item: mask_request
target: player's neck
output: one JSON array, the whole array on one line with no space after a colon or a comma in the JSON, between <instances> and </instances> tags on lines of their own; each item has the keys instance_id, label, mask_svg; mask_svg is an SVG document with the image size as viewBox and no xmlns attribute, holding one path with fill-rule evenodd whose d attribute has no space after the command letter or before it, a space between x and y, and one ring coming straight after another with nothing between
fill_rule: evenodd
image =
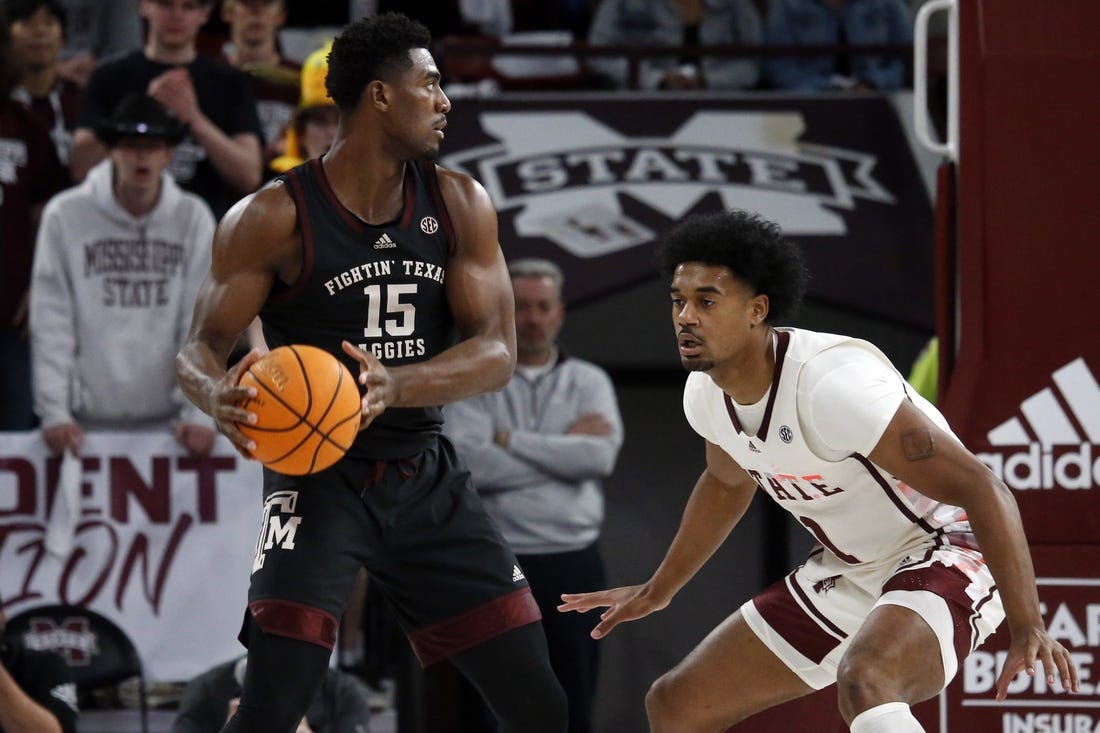
<instances>
[{"instance_id":1,"label":"player's neck","mask_svg":"<svg viewBox=\"0 0 1100 733\"><path fill-rule=\"evenodd\" d=\"M756 328L744 348L731 358L715 366L709 373L713 381L738 404L746 405L755 404L768 392L772 384L775 363L774 340L773 330L768 326L762 325Z\"/></svg>"},{"instance_id":2,"label":"player's neck","mask_svg":"<svg viewBox=\"0 0 1100 733\"><path fill-rule=\"evenodd\" d=\"M404 202L403 185L406 163L378 155L361 141L339 137L322 159L325 174L333 191L342 205L368 224L385 224L395 219L400 212Z\"/></svg>"}]
</instances>

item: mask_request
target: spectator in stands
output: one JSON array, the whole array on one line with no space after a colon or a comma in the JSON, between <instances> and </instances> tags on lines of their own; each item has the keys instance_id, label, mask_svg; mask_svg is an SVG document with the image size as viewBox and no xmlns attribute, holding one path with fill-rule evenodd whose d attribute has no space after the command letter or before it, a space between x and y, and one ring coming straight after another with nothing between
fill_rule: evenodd
<instances>
[{"instance_id":1,"label":"spectator in stands","mask_svg":"<svg viewBox=\"0 0 1100 733\"><path fill-rule=\"evenodd\" d=\"M235 711L239 701L247 668L247 657L243 657L216 666L189 681L184 691L171 733L218 733ZM360 680L353 675L330 668L323 679L321 687L295 733L368 733L370 716L366 688Z\"/></svg>"},{"instance_id":2,"label":"spectator in stands","mask_svg":"<svg viewBox=\"0 0 1100 733\"><path fill-rule=\"evenodd\" d=\"M9 17L12 42L13 60L18 72L19 80L11 95L39 117L43 126L49 133L61 163L67 165L79 102L80 91L76 84L60 75L60 54L62 46L65 11L58 0L8 0L5 4Z\"/></svg>"},{"instance_id":3,"label":"spectator in stands","mask_svg":"<svg viewBox=\"0 0 1100 733\"><path fill-rule=\"evenodd\" d=\"M561 270L549 260L521 259L509 264L515 299L518 367L504 390L485 394L446 406L444 428L466 461L485 507L514 551L541 610L553 669L569 698L569 733L590 733L598 669L598 643L590 635L591 623L584 616L559 613L560 595L579 585L598 590L605 582L604 564L597 545L605 509L601 483L612 471L623 440L623 428L613 384L607 374L594 364L569 356L558 348L557 339L564 320Z\"/></svg>"},{"instance_id":4,"label":"spectator in stands","mask_svg":"<svg viewBox=\"0 0 1100 733\"><path fill-rule=\"evenodd\" d=\"M281 55L277 34L286 21L285 0L224 0L221 11L222 17L229 29L230 42L225 49L221 60L248 74L263 133L264 161L268 163L283 152L282 143L298 102L301 65Z\"/></svg>"},{"instance_id":5,"label":"spectator in stands","mask_svg":"<svg viewBox=\"0 0 1100 733\"><path fill-rule=\"evenodd\" d=\"M589 43L600 46L615 45L695 46L702 45L761 45L763 37L760 18L752 0L602 0L595 10L588 36ZM647 58L641 61L637 85L644 89L745 89L755 87L759 78L759 62L756 58L710 57L698 58L680 55ZM628 60L613 58L592 58L589 66L610 85L620 88L630 86Z\"/></svg>"},{"instance_id":6,"label":"spectator in stands","mask_svg":"<svg viewBox=\"0 0 1100 733\"><path fill-rule=\"evenodd\" d=\"M271 170L277 173L282 173L310 159L317 158L327 152L335 138L339 121L339 112L324 86L328 68L327 56L331 48L331 41L309 55L302 65L300 99L299 106L291 127L287 132L283 155L272 161Z\"/></svg>"},{"instance_id":7,"label":"spectator in stands","mask_svg":"<svg viewBox=\"0 0 1100 733\"><path fill-rule=\"evenodd\" d=\"M904 0L772 0L764 29L768 45L879 45L912 43L912 24ZM904 60L899 57L840 54L826 56L774 57L767 60L766 69L772 85L780 90L809 91L864 89L895 90L906 84Z\"/></svg>"},{"instance_id":8,"label":"spectator in stands","mask_svg":"<svg viewBox=\"0 0 1100 733\"><path fill-rule=\"evenodd\" d=\"M0 731L59 731L63 733L75 733L78 714L76 687L68 667L63 659L54 653L27 649L16 640L5 640L6 615L3 610L3 601L0 597Z\"/></svg>"},{"instance_id":9,"label":"spectator in stands","mask_svg":"<svg viewBox=\"0 0 1100 733\"><path fill-rule=\"evenodd\" d=\"M166 172L176 143L186 134L182 124L146 95L132 92L96 133L109 146L109 157L91 170L84 183L51 199L44 212L35 254L30 303L35 408L42 421L42 435L51 452L80 451L85 428L174 427L179 440L191 455L208 455L215 439L213 422L182 397L175 380L173 362L188 330L195 298L208 266L215 219L200 197L183 192Z\"/></svg>"},{"instance_id":10,"label":"spectator in stands","mask_svg":"<svg viewBox=\"0 0 1100 733\"><path fill-rule=\"evenodd\" d=\"M57 159L56 151L40 121L23 105L10 98L17 76L11 61L12 49L9 23L4 8L0 5L0 261L3 265L0 269L0 430L29 430L36 427L31 397L30 354L26 331L27 299L34 245L34 231L41 208L51 196L69 184L67 173Z\"/></svg>"},{"instance_id":11,"label":"spectator in stands","mask_svg":"<svg viewBox=\"0 0 1100 733\"><path fill-rule=\"evenodd\" d=\"M59 0L66 10L65 45L62 52L63 61L60 68L61 76L84 88L97 62L142 47L142 29L135 0Z\"/></svg>"},{"instance_id":12,"label":"spectator in stands","mask_svg":"<svg viewBox=\"0 0 1100 733\"><path fill-rule=\"evenodd\" d=\"M151 96L189 127L190 137L177 146L170 172L184 189L202 196L219 218L239 197L255 190L262 181L261 128L247 77L236 69L196 53L197 34L208 18L213 0L140 0L140 12L149 27L146 46L97 67L85 89L73 145L72 166L74 177L79 180L107 154L103 142L94 135L94 128L113 112L127 92L142 92Z\"/></svg>"}]
</instances>

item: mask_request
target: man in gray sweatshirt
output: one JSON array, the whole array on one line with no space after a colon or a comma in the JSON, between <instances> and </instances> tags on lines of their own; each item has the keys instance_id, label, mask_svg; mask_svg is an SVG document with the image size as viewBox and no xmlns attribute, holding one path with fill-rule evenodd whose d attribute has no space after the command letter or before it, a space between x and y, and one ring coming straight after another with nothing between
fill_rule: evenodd
<instances>
[{"instance_id":1,"label":"man in gray sweatshirt","mask_svg":"<svg viewBox=\"0 0 1100 733\"><path fill-rule=\"evenodd\" d=\"M598 644L589 636L590 624L582 616L556 612L562 592L574 592L580 586L602 588L605 574L597 543L605 509L601 481L611 473L624 437L614 386L606 372L596 365L564 354L556 343L565 316L561 270L549 260L521 259L509 264L515 299L517 339L517 369L505 389L446 406L444 428L467 462L484 505L515 552L541 610L553 667L569 698L569 733L590 732L598 666Z\"/></svg>"},{"instance_id":2,"label":"man in gray sweatshirt","mask_svg":"<svg viewBox=\"0 0 1100 733\"><path fill-rule=\"evenodd\" d=\"M210 453L215 437L212 420L183 398L175 378L174 358L188 330L196 294L209 265L214 218L204 200L181 190L166 170L185 129L150 97L136 93L125 98L113 116L97 131L109 144L110 156L92 169L83 183L56 196L45 207L38 235L31 282L30 317L34 401L45 441L52 452L79 452L86 428L115 429L172 428L189 454L202 456Z\"/></svg>"}]
</instances>

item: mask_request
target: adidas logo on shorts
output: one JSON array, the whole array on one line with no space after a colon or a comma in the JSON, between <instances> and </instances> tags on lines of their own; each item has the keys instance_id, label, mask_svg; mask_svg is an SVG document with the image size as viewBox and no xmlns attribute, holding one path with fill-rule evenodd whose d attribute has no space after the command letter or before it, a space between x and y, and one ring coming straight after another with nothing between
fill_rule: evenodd
<instances>
[{"instance_id":1,"label":"adidas logo on shorts","mask_svg":"<svg viewBox=\"0 0 1100 733\"><path fill-rule=\"evenodd\" d=\"M395 242L391 239L387 233L383 233L378 239L373 246L374 249L396 248L397 246Z\"/></svg>"},{"instance_id":2,"label":"adidas logo on shorts","mask_svg":"<svg viewBox=\"0 0 1100 733\"><path fill-rule=\"evenodd\" d=\"M518 565L513 565L513 571L512 578L513 582L518 582L525 579L525 575L519 567Z\"/></svg>"}]
</instances>

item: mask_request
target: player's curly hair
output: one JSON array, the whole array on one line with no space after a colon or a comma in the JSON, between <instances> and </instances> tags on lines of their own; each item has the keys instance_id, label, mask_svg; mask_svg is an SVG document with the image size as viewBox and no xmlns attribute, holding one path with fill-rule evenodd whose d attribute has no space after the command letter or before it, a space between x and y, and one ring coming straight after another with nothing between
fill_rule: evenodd
<instances>
[{"instance_id":1,"label":"player's curly hair","mask_svg":"<svg viewBox=\"0 0 1100 733\"><path fill-rule=\"evenodd\" d=\"M695 216L686 220L663 236L657 243L657 259L662 270L671 277L679 264L691 262L727 267L736 277L750 285L757 294L766 294L769 299L768 323L781 321L792 315L800 303L808 280L808 273L798 246L784 237L778 225L752 212L734 209L727 212Z\"/></svg>"},{"instance_id":2,"label":"player's curly hair","mask_svg":"<svg viewBox=\"0 0 1100 733\"><path fill-rule=\"evenodd\" d=\"M372 80L390 80L393 75L411 67L412 63L408 55L409 49L430 48L431 34L424 25L400 13L387 12L378 15L366 17L347 26L334 40L328 59L328 72L325 84L328 94L343 112L351 112L356 108L364 90Z\"/></svg>"}]
</instances>

